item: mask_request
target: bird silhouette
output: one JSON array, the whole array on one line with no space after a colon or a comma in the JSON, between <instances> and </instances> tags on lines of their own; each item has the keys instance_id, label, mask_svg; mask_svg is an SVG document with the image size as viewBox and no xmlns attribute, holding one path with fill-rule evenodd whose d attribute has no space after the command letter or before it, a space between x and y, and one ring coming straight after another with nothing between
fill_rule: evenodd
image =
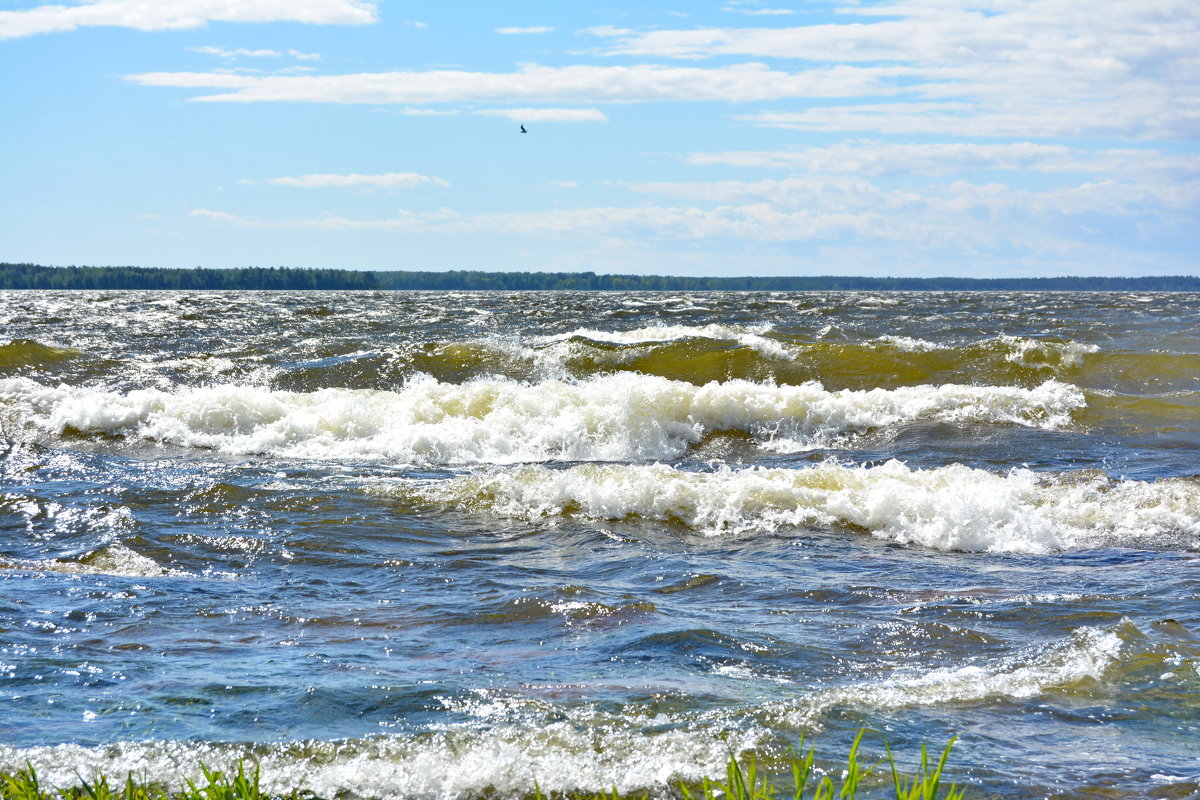
<instances>
[{"instance_id":1,"label":"bird silhouette","mask_svg":"<svg viewBox=\"0 0 1200 800\"><path fill-rule=\"evenodd\" d=\"M521 124L520 127L520 132L524 134L528 132L525 128L523 124Z\"/></svg>"}]
</instances>

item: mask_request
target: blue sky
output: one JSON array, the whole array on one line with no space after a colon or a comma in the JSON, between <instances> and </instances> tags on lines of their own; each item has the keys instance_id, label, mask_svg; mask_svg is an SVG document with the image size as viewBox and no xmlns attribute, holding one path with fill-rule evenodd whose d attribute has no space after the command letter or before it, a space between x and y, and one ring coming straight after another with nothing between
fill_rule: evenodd
<instances>
[{"instance_id":1,"label":"blue sky","mask_svg":"<svg viewBox=\"0 0 1200 800\"><path fill-rule=\"evenodd\" d=\"M410 3L391 0L62 0L58 3L0 0L0 260L79 264L593 271L693 275L837 274L1010 276L1196 274L1200 271L1200 6L1195 0L925 0L810 2L791 0Z\"/></svg>"}]
</instances>

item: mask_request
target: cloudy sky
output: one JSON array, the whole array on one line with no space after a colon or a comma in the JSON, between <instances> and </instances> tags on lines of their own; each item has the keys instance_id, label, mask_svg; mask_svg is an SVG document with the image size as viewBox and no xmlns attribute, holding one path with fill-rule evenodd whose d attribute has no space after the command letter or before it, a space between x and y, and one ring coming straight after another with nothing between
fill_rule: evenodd
<instances>
[{"instance_id":1,"label":"cloudy sky","mask_svg":"<svg viewBox=\"0 0 1200 800\"><path fill-rule=\"evenodd\" d=\"M722 275L822 274L1014 276L1200 274L1200 3L1195 0L777 0L639 0L415 3L379 0L0 0L0 260L55 264L545 270Z\"/></svg>"}]
</instances>

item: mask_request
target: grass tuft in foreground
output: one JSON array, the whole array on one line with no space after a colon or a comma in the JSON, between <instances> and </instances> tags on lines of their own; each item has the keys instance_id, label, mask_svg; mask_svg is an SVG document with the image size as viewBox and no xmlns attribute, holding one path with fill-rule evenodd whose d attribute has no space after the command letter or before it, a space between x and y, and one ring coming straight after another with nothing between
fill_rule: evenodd
<instances>
[{"instance_id":1,"label":"grass tuft in foreground","mask_svg":"<svg viewBox=\"0 0 1200 800\"><path fill-rule=\"evenodd\" d=\"M228 776L220 771L201 765L204 782L199 785L188 779L184 788L172 790L162 783L150 781L137 781L131 772L122 784L113 787L103 774L90 782L80 778L80 785L63 788L49 788L41 786L32 764L15 773L0 773L0 799L5 800L299 800L312 797L311 793L295 790L285 795L271 795L263 792L260 785L260 772L257 764L251 774L246 774L244 762L238 761L236 775Z\"/></svg>"},{"instance_id":2,"label":"grass tuft in foreground","mask_svg":"<svg viewBox=\"0 0 1200 800\"><path fill-rule=\"evenodd\" d=\"M200 765L204 781L199 784L187 779L185 787L172 789L159 782L137 779L130 773L122 784L112 785L103 774L89 782L80 777L80 785L62 788L42 786L32 764L16 772L0 774L0 800L318 800L311 792L295 789L283 795L265 793L261 787L258 765L248 775L244 762L239 761L234 775ZM762 773L753 757L740 760L731 753L722 781L706 777L695 783L677 782L670 793L685 800L855 800L864 780L885 762L866 767L859 760L860 731L851 748L839 787L828 774L817 778L813 765L814 749L803 752L803 741L788 759L793 785L790 792L783 792ZM938 800L942 774L955 740L951 739L935 765L931 763L926 747L922 745L919 772L909 778L901 774L888 747L888 760L896 800ZM623 795L614 787L611 791L555 793L551 796L568 800L648 800L649 793ZM940 800L963 800L965 792L952 784ZM539 800L548 800L536 784L527 796Z\"/></svg>"},{"instance_id":3,"label":"grass tuft in foreground","mask_svg":"<svg viewBox=\"0 0 1200 800\"><path fill-rule=\"evenodd\" d=\"M753 758L740 762L732 754L726 766L726 776L724 782L704 778L698 787L690 788L681 782L677 787L685 800L785 800L786 796L779 794L777 788L764 776L760 776ZM951 739L936 765L931 767L926 749L922 744L920 772L909 780L901 775L889 748L887 749L896 800L937 800L941 777L955 739ZM858 750L864 732L860 730L849 752L839 788L828 774L815 780L812 787L811 800L855 800L862 782L880 765L866 767L859 761ZM804 800L810 781L815 778L813 767L814 751L812 747L804 754L802 738L798 752L788 758L793 782L791 800ZM943 800L962 800L964 792L951 784ZM600 800L604 795L585 796L585 800ZM610 800L618 800L614 793Z\"/></svg>"}]
</instances>

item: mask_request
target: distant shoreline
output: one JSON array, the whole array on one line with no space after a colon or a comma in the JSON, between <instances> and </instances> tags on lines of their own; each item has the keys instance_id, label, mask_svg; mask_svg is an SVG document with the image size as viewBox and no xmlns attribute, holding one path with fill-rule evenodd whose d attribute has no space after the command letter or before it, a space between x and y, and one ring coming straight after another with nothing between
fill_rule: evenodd
<instances>
[{"instance_id":1,"label":"distant shoreline","mask_svg":"<svg viewBox=\"0 0 1200 800\"><path fill-rule=\"evenodd\" d=\"M435 271L368 271L271 267L253 267L226 269L93 266L51 267L25 263L0 263L0 290L51 289L78 290L367 290L636 291L1185 291L1200 291L1200 276L1006 278L810 276L703 277L547 272L494 272L463 270Z\"/></svg>"}]
</instances>

